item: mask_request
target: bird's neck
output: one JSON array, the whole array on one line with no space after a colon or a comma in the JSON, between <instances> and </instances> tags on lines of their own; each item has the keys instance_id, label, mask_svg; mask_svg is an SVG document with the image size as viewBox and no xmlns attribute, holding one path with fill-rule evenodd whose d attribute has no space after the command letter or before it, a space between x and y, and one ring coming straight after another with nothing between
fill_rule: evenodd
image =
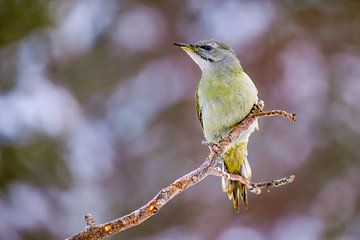
<instances>
[{"instance_id":1,"label":"bird's neck","mask_svg":"<svg viewBox=\"0 0 360 240\"><path fill-rule=\"evenodd\" d=\"M207 68L206 70L202 71L202 78L205 79L213 78L222 79L226 79L231 78L232 75L236 75L242 73L243 69L239 61L237 59L236 61L220 62L213 64L211 68Z\"/></svg>"}]
</instances>

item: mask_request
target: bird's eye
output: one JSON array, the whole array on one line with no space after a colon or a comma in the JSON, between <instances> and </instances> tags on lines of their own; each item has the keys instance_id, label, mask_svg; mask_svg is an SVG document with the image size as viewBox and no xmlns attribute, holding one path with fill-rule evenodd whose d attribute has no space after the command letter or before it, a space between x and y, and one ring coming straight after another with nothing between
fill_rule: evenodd
<instances>
[{"instance_id":1,"label":"bird's eye","mask_svg":"<svg viewBox=\"0 0 360 240\"><path fill-rule=\"evenodd\" d=\"M200 47L203 48L205 50L209 51L213 49L210 45L205 45Z\"/></svg>"}]
</instances>

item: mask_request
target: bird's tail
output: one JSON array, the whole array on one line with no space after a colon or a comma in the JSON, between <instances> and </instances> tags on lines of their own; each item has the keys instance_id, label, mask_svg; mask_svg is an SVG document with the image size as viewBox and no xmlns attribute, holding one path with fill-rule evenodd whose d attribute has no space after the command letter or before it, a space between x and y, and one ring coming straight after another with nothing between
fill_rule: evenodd
<instances>
[{"instance_id":1,"label":"bird's tail","mask_svg":"<svg viewBox=\"0 0 360 240\"><path fill-rule=\"evenodd\" d=\"M234 208L238 214L240 209L239 206L241 199L246 209L248 208L248 195L246 186L238 181L229 180L225 177L223 177L222 180L222 188L224 192L226 192L230 200L232 200ZM244 154L242 163L240 167L240 171L234 174L238 174L249 180L251 179L251 169L249 163L247 159L246 154ZM227 171L226 162L223 166L223 167L225 171Z\"/></svg>"},{"instance_id":2,"label":"bird's tail","mask_svg":"<svg viewBox=\"0 0 360 240\"><path fill-rule=\"evenodd\" d=\"M233 205L237 213L238 212L239 214L240 209L239 205L240 203L240 199L242 199L245 208L248 208L248 199L246 186L238 181L229 180L224 178L223 177L223 181L225 181L226 189L226 191L230 200L232 200Z\"/></svg>"}]
</instances>

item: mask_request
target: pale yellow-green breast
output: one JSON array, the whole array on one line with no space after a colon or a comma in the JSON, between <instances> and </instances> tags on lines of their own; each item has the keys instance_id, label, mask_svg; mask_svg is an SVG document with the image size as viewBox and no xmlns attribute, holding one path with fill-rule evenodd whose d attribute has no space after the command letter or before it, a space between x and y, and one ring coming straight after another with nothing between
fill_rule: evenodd
<instances>
[{"instance_id":1,"label":"pale yellow-green breast","mask_svg":"<svg viewBox=\"0 0 360 240\"><path fill-rule=\"evenodd\" d=\"M231 128L245 118L249 113L256 102L257 104L257 89L247 74L241 70L242 71L222 72L221 71L209 74L203 76L200 82L197 90L198 106L200 111L204 134L207 141L212 142L217 142L228 133Z\"/></svg>"}]
</instances>

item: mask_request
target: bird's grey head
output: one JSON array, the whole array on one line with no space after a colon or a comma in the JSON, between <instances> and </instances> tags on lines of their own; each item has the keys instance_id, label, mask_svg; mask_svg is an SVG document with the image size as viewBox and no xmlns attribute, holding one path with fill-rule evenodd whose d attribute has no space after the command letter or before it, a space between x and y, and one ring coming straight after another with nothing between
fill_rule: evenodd
<instances>
[{"instance_id":1,"label":"bird's grey head","mask_svg":"<svg viewBox=\"0 0 360 240\"><path fill-rule=\"evenodd\" d=\"M174 43L174 45L178 46L184 50L194 61L200 68L203 72L208 70L215 69L218 67L224 67L228 66L235 67L240 66L239 60L238 60L234 51L225 44L221 42L211 39L207 40L203 40L192 44Z\"/></svg>"}]
</instances>

